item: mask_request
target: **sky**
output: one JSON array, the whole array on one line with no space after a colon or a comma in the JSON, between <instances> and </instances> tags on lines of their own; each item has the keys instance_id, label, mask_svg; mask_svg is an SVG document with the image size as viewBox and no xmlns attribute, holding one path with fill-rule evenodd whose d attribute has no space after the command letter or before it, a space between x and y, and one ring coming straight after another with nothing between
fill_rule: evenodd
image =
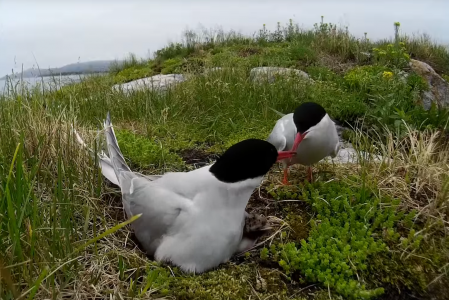
<instances>
[{"instance_id":1,"label":"sky","mask_svg":"<svg viewBox=\"0 0 449 300\"><path fill-rule=\"evenodd\" d=\"M361 37L367 31L369 39L390 38L393 34L393 23L397 21L401 22L401 30L408 34L426 32L438 41L449 45L449 21L446 16L449 11L449 0L400 0L390 1L342 0L338 1L326 0L237 0L218 1L214 0L94 0L0 0L0 77L22 68L27 69L39 64L40 68L57 67L80 61L122 59L131 52L141 57L145 57L164 46L170 41L179 41L182 33L185 29L214 28L220 27L225 30L231 29L247 34L254 34L265 23L269 29L274 29L278 21L285 24L290 19L306 28L311 28L324 14L324 20L344 26L348 26L351 33Z\"/></svg>"}]
</instances>

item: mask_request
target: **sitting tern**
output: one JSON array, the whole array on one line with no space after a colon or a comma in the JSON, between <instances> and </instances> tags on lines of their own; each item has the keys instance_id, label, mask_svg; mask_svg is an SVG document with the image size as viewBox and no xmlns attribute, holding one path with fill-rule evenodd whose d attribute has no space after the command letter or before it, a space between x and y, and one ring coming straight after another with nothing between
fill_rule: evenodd
<instances>
[{"instance_id":1,"label":"sitting tern","mask_svg":"<svg viewBox=\"0 0 449 300\"><path fill-rule=\"evenodd\" d=\"M296 108L294 112L286 115L272 109L282 116L276 123L272 131L267 139L267 141L274 145L280 153L287 150L296 151L297 155L293 157L282 160L284 172L283 184L288 184L288 166L299 163L308 167L308 182L312 181L312 171L311 166L324 158L328 156L335 158L340 148L340 144L338 135L334 121L329 116L323 107L317 103L313 102L304 102Z\"/></svg>"},{"instance_id":2,"label":"sitting tern","mask_svg":"<svg viewBox=\"0 0 449 300\"><path fill-rule=\"evenodd\" d=\"M255 139L247 139L229 147L215 163L189 172L169 172L159 176L145 176L130 170L120 150L108 113L103 125L109 155L102 154L101 164L103 175L121 188L123 206L128 218L138 214L143 214L131 224L137 238L146 252L158 261L170 262L186 272L200 273L211 269L229 260L232 255L251 246L243 235L246 228L245 221L250 216L245 212L245 208L254 189L259 186L263 177L276 161L292 157L297 153L293 151L283 151L279 154L274 146L266 141ZM77 134L78 142L83 142Z\"/></svg>"},{"instance_id":3,"label":"sitting tern","mask_svg":"<svg viewBox=\"0 0 449 300\"><path fill-rule=\"evenodd\" d=\"M244 252L254 247L258 239L265 234L265 232L273 228L268 223L267 218L261 215L245 212L245 218L243 228L243 235L237 252ZM103 176L116 186L120 186L114 170L112 162L108 156L102 151L97 156L99 160L99 165ZM95 151L87 146L76 130L72 127L74 133L79 143L94 156L95 155ZM146 178L152 181L161 178L163 175L144 175L138 172L134 172L135 175Z\"/></svg>"}]
</instances>

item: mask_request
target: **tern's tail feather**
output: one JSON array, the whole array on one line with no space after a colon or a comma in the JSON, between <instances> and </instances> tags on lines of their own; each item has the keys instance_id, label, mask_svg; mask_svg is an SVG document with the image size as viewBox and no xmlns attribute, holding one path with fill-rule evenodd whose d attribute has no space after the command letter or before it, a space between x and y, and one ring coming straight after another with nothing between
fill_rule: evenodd
<instances>
[{"instance_id":1,"label":"tern's tail feather","mask_svg":"<svg viewBox=\"0 0 449 300\"><path fill-rule=\"evenodd\" d=\"M270 109L280 116L282 117L286 115L270 107L267 107Z\"/></svg>"},{"instance_id":2,"label":"tern's tail feather","mask_svg":"<svg viewBox=\"0 0 449 300\"><path fill-rule=\"evenodd\" d=\"M120 187L119 181L116 175L114 167L112 162L110 158L102 151L96 154L94 150L88 147L77 131L72 127L73 133L74 133L79 144L84 148L91 154L92 158L95 158L95 154L98 158L99 165L102 173L104 177L105 177L114 184ZM144 175L135 171L133 174L147 179L151 181L154 181L161 178L163 175Z\"/></svg>"},{"instance_id":3,"label":"tern's tail feather","mask_svg":"<svg viewBox=\"0 0 449 300\"><path fill-rule=\"evenodd\" d=\"M119 174L122 172L131 172L130 168L128 167L122 154L119 147L113 128L111 122L110 115L108 111L106 119L104 122L104 128L109 155L108 155L114 169L116 175L120 183L120 178Z\"/></svg>"},{"instance_id":4,"label":"tern's tail feather","mask_svg":"<svg viewBox=\"0 0 449 300\"><path fill-rule=\"evenodd\" d=\"M94 150L88 147L79 134L72 126L72 129L74 133L79 144L88 151L91 155L94 160L96 155L98 158L99 165L101 169L103 175L110 181L114 184L120 186L117 178L111 161L107 155L102 151L98 154L96 154Z\"/></svg>"}]
</instances>

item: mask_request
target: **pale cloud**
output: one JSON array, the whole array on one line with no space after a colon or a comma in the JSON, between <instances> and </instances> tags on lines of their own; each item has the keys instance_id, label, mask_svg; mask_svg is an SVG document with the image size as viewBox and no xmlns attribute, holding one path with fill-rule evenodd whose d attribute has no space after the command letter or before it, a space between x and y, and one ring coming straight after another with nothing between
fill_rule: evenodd
<instances>
[{"instance_id":1,"label":"pale cloud","mask_svg":"<svg viewBox=\"0 0 449 300\"><path fill-rule=\"evenodd\" d=\"M25 68L31 68L35 63L34 55L39 65L44 68L60 66L78 61L113 59L119 59L131 52L144 56L162 47L170 40L175 41L180 39L182 31L188 28L196 29L200 24L208 28L220 26L226 30L232 29L249 34L256 32L264 22L271 28L275 28L277 20L285 24L289 18L309 28L324 15L326 21L349 26L351 33L361 36L365 31L373 39L392 36L393 21L400 21L404 32L428 32L432 37L449 44L449 21L445 15L449 10L449 5L444 0L438 1L372 1L306 1L288 0L268 1L233 0L229 1L203 0L182 1L178 0L153 1L133 0L98 0L94 1L80 0L0 0L0 77L10 72L12 68L20 69L23 62Z\"/></svg>"}]
</instances>

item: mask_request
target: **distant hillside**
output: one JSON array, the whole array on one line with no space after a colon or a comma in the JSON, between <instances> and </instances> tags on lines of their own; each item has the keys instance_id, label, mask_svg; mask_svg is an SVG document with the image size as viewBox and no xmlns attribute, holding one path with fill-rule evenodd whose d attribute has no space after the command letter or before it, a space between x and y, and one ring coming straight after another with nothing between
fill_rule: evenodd
<instances>
[{"instance_id":1,"label":"distant hillside","mask_svg":"<svg viewBox=\"0 0 449 300\"><path fill-rule=\"evenodd\" d=\"M23 71L23 77L26 78L40 76L63 75L76 74L99 73L108 72L110 65L115 62L111 60L104 61L96 61L82 62L70 64L64 66L59 68L42 69L34 68L28 69ZM21 77L21 73L17 73L16 76ZM0 79L4 79L7 77L5 76Z\"/></svg>"}]
</instances>

